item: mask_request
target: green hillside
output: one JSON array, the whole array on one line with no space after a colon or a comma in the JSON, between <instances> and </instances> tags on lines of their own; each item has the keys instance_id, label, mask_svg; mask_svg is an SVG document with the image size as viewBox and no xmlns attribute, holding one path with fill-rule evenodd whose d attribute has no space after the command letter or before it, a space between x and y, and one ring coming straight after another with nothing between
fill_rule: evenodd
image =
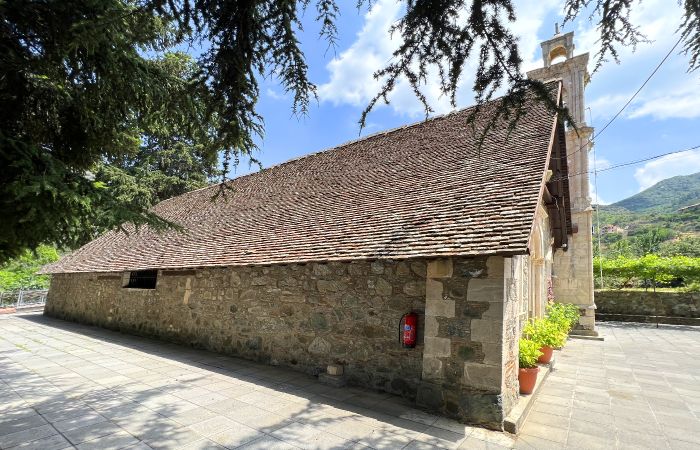
<instances>
[{"instance_id":1,"label":"green hillside","mask_svg":"<svg viewBox=\"0 0 700 450\"><path fill-rule=\"evenodd\" d=\"M634 256L643 256L648 253L656 253L668 256L675 255L700 256L700 206L680 209L687 206L700 203L700 173L687 176L679 176L667 179L633 196L610 205L601 205L598 210L598 217L594 217L594 225L599 221L601 230L601 245L604 253L609 256L621 255ZM597 231L594 243L597 252Z\"/></svg>"},{"instance_id":2,"label":"green hillside","mask_svg":"<svg viewBox=\"0 0 700 450\"><path fill-rule=\"evenodd\" d=\"M683 207L700 203L700 172L686 176L677 176L664 180L645 190L635 195L611 205L614 207L619 207L637 213L649 213L653 212L662 213L672 213Z\"/></svg>"}]
</instances>

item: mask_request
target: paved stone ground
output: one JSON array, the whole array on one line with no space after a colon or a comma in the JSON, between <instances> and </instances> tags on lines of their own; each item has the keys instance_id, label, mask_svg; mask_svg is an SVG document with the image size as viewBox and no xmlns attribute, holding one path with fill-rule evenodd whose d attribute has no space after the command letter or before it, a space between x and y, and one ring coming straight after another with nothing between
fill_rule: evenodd
<instances>
[{"instance_id":1,"label":"paved stone ground","mask_svg":"<svg viewBox=\"0 0 700 450\"><path fill-rule=\"evenodd\" d=\"M514 440L505 434L467 426L414 409L392 396L351 388L334 388L320 384L316 379L288 370L256 364L242 360L35 315L0 316L0 448L29 448L46 450L76 447L80 449L137 449L160 448L188 449L242 448L251 449L324 448L345 449L363 448L416 449L449 448L509 448Z\"/></svg>"},{"instance_id":2,"label":"paved stone ground","mask_svg":"<svg viewBox=\"0 0 700 450\"><path fill-rule=\"evenodd\" d=\"M518 448L550 449L569 448L592 449L700 449L700 328L684 326L662 325L657 330L654 325L609 322L599 324L599 329L605 337L605 342L578 340L570 340L556 362L556 369L547 380L529 415L516 444Z\"/></svg>"},{"instance_id":3,"label":"paved stone ground","mask_svg":"<svg viewBox=\"0 0 700 450\"><path fill-rule=\"evenodd\" d=\"M411 449L456 448L494 449L505 448L626 448L700 448L700 329L680 326L654 326L612 323L600 325L606 342L571 340L558 358L557 369L548 380L516 442L508 435L463 425L413 409L390 396L352 388L337 389L319 384L315 379L291 371L43 317L39 315L0 316L0 448L32 448L46 450L77 447L81 449L216 448L277 449L296 448L400 448Z\"/></svg>"}]
</instances>

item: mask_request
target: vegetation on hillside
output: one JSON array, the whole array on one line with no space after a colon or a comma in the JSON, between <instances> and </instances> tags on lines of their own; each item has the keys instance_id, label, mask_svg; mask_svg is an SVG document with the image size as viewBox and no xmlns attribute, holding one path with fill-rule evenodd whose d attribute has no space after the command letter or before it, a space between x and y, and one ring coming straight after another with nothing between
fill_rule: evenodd
<instances>
[{"instance_id":1,"label":"vegetation on hillside","mask_svg":"<svg viewBox=\"0 0 700 450\"><path fill-rule=\"evenodd\" d=\"M601 230L595 230L596 255L601 252L606 255L643 256L649 253L668 255L700 256L698 252L700 245L700 206L682 208L688 204L700 204L700 172L692 175L672 177L657 184L633 196L611 205L601 205L598 209L598 216L594 222L599 223ZM602 249L597 248L597 236L599 231Z\"/></svg>"},{"instance_id":2,"label":"vegetation on hillside","mask_svg":"<svg viewBox=\"0 0 700 450\"><path fill-rule=\"evenodd\" d=\"M594 262L594 270L602 270L605 281L605 287L621 288L626 287L639 287L656 289L656 287L683 287L687 290L700 290L700 258L695 258L683 256L677 256L665 257L654 254L648 254L642 257L634 257L618 256L614 258L605 258L595 257Z\"/></svg>"},{"instance_id":3,"label":"vegetation on hillside","mask_svg":"<svg viewBox=\"0 0 700 450\"><path fill-rule=\"evenodd\" d=\"M700 288L698 273L700 269L700 207L680 208L700 202L700 173L692 175L669 178L634 196L611 205L599 207L600 237L600 247L598 243L597 228L594 235L594 272L598 276L602 267L605 287L681 287L695 290ZM600 288L600 279L596 275L596 285Z\"/></svg>"},{"instance_id":4,"label":"vegetation on hillside","mask_svg":"<svg viewBox=\"0 0 700 450\"><path fill-rule=\"evenodd\" d=\"M619 208L636 213L675 213L681 208L696 204L700 204L700 172L685 176L676 176L663 180L651 187L637 194L615 203L611 206L615 208Z\"/></svg>"},{"instance_id":5,"label":"vegetation on hillside","mask_svg":"<svg viewBox=\"0 0 700 450\"><path fill-rule=\"evenodd\" d=\"M700 233L700 207L671 212L644 212L638 213L619 207L612 205L599 205L599 219L605 235L607 232L605 227L613 227L621 228L628 233L634 234L641 233L650 228L666 228L681 233Z\"/></svg>"}]
</instances>

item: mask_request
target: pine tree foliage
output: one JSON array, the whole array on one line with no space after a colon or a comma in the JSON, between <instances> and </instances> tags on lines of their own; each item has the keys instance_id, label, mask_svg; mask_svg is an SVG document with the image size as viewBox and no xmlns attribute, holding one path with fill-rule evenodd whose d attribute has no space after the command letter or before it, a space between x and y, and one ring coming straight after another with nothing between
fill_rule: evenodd
<instances>
[{"instance_id":1,"label":"pine tree foliage","mask_svg":"<svg viewBox=\"0 0 700 450\"><path fill-rule=\"evenodd\" d=\"M218 149L223 145L216 132L219 114L208 87L195 81L193 75L201 71L193 61L189 65L183 55L165 55L179 41L177 29L156 15L121 0L89 0L58 2L0 1L0 168L0 262L42 243L54 244L62 248L73 248L84 243L106 228L118 227L121 223L148 224L160 230L171 225L148 210L149 202L126 201L114 187L114 180L96 178L100 166L136 156L151 139L178 141L183 145L198 146L206 161L216 161Z\"/></svg>"},{"instance_id":2,"label":"pine tree foliage","mask_svg":"<svg viewBox=\"0 0 700 450\"><path fill-rule=\"evenodd\" d=\"M0 0L0 209L0 261L44 242L73 248L102 230L127 222L162 228L170 226L147 209L167 191L143 185L145 177L137 164L163 165L163 177L178 177L182 172L170 170L192 156L208 178L212 162L221 157L225 175L231 164L256 154L256 137L263 135L264 121L256 109L261 77L276 77L291 96L294 113L306 115L317 94L300 42L301 18L309 9L319 23L320 33L331 48L337 43L340 8L336 0L151 0L75 0L53 1ZM375 75L383 85L359 119L361 127L377 102L388 101L399 80L406 79L428 114L431 110L422 90L428 78L437 78L445 95L455 104L457 91L472 62L476 64L473 88L478 105L505 92L496 118L481 131L483 137L500 120L513 126L523 116L524 88L532 88L552 109L558 109L543 84L526 78L522 71L522 58L511 25L518 19L513 0L405 0L403 14L392 30L401 43L386 66ZM629 14L642 0L562 0L568 21L588 10L599 28L601 47L597 62L618 58L617 49L644 41ZM700 0L682 0L684 15L680 32L692 71L700 66ZM192 66L173 51L187 47L205 49ZM358 8L371 8L371 0L358 0Z\"/></svg>"}]
</instances>

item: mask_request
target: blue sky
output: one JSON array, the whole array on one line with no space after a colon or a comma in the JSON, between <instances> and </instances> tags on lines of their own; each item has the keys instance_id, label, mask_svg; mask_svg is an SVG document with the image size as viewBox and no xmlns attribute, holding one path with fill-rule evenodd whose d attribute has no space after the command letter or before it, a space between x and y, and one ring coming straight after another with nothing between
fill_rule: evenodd
<instances>
[{"instance_id":1,"label":"blue sky","mask_svg":"<svg viewBox=\"0 0 700 450\"><path fill-rule=\"evenodd\" d=\"M297 118L291 114L291 99L274 79L263 80L258 108L265 120L266 134L260 142L261 152L258 157L265 167L340 144L358 137L360 132L357 122L364 107L378 88L371 74L385 65L397 43L396 37L392 40L386 30L401 13L396 3L390 0L378 0L370 11L356 9L354 0L343 6L339 21L340 40L335 52L327 50L326 42L319 39L314 10L307 11L304 31L301 37L312 80L319 87L319 103L313 105L307 117ZM687 57L678 54L677 50L630 106L596 141L597 160L599 168L694 146L700 144L700 73L687 73ZM682 12L674 0L646 0L634 11L632 19L653 42L640 45L634 53L628 48L621 49L621 64L608 63L594 75L586 91L587 106L591 108L592 126L601 128L629 98L678 39L675 33ZM618 201L668 177L700 171L700 149L620 169L603 172L598 175L598 192L602 204ZM552 36L555 21L561 23L562 0L516 0L518 20L512 27L519 37L526 70L541 66L539 42ZM400 83L388 106L379 106L370 116L363 135L417 121L424 117L420 105L405 85ZM562 31L575 31L576 54L590 52L592 69L597 46L596 29L583 17ZM429 82L424 91L438 114L452 109L440 95L436 83ZM472 79L469 73L462 82L463 87L458 96L458 108L473 105ZM236 170L236 176L251 170L244 161Z\"/></svg>"}]
</instances>

